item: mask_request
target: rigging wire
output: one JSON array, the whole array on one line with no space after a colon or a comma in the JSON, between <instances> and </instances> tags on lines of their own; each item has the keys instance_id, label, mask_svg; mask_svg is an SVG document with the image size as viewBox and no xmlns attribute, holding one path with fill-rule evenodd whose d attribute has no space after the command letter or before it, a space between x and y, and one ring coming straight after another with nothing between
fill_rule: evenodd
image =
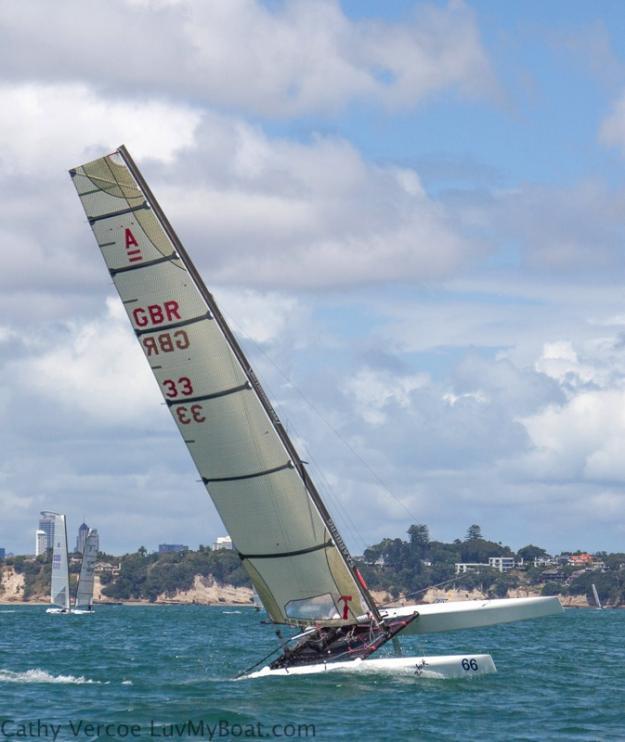
<instances>
[{"instance_id":1,"label":"rigging wire","mask_svg":"<svg viewBox=\"0 0 625 742\"><path fill-rule=\"evenodd\" d=\"M256 351L262 355L264 359L270 363L283 380L287 382L292 388L336 437L340 440L365 468L375 480L385 493L398 503L414 522L418 522L419 518L412 512L400 498L395 495L370 465L324 416L318 408L302 391L295 383L262 348L258 343L241 332L232 318L224 313L228 321L231 326L238 329L239 333L254 345Z\"/></svg>"},{"instance_id":2,"label":"rigging wire","mask_svg":"<svg viewBox=\"0 0 625 742\"><path fill-rule=\"evenodd\" d=\"M457 575L453 577L438 583L427 586L424 588L404 594L403 599L407 598L412 597L421 593L424 593L431 589L439 587L448 584L457 580ZM381 608L390 607L398 601L394 600L382 604L377 607Z\"/></svg>"}]
</instances>

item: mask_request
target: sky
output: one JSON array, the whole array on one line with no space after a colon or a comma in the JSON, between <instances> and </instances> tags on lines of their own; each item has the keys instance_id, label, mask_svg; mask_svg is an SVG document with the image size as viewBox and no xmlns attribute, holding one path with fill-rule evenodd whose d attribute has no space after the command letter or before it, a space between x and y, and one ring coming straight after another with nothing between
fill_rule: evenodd
<instances>
[{"instance_id":1,"label":"sky","mask_svg":"<svg viewBox=\"0 0 625 742\"><path fill-rule=\"evenodd\" d=\"M0 546L16 553L32 553L39 510L54 510L68 515L70 542L83 519L100 531L102 549L117 554L162 543L209 544L225 532L164 404L117 297L66 170L126 144L248 354L354 553L385 537L404 537L411 523L426 523L432 538L451 541L476 522L486 537L518 548L532 542L555 552L565 549L625 551L625 8L620 0L502 3L495 0L403 1L339 0L154 0L66 1L52 11L47 0L0 0L0 252Z\"/></svg>"}]
</instances>

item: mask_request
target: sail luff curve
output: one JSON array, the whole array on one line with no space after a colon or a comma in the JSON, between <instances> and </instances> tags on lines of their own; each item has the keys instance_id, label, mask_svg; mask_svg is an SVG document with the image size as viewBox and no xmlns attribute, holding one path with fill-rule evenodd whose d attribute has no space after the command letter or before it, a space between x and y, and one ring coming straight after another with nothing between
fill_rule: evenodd
<instances>
[{"instance_id":1,"label":"sail luff curve","mask_svg":"<svg viewBox=\"0 0 625 742\"><path fill-rule=\"evenodd\" d=\"M357 575L351 557L293 445L246 358L189 257L124 146L116 152L70 171L97 241L133 327L173 417L249 575L272 620L280 623L336 625L355 623L368 614L379 618L373 600Z\"/></svg>"}]
</instances>

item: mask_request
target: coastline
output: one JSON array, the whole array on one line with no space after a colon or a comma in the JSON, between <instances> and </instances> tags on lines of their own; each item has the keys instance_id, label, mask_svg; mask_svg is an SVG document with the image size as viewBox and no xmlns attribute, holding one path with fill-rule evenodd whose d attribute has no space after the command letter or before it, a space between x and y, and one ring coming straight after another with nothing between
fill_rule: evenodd
<instances>
[{"instance_id":1,"label":"coastline","mask_svg":"<svg viewBox=\"0 0 625 742\"><path fill-rule=\"evenodd\" d=\"M94 605L100 606L111 605L139 606L146 605L221 605L227 607L253 607L253 591L248 587L237 587L231 584L219 583L211 576L195 575L192 586L185 590L178 590L170 594L162 593L153 601L146 598L122 600L103 596L101 578L96 574L94 588ZM416 603L430 604L440 602L451 602L471 600L488 600L488 594L476 589L470 590L431 588L422 594L420 601L401 596L397 600L393 600L390 594L383 590L373 590L372 595L377 605L393 607ZM0 586L0 606L21 604L26 605L49 605L49 595L40 591L27 600L23 599L25 584L24 575L10 568L3 571ZM557 594L563 607L595 608L588 601L585 595L567 595ZM508 590L506 598L540 597L541 591L527 587L520 587Z\"/></svg>"},{"instance_id":2,"label":"coastline","mask_svg":"<svg viewBox=\"0 0 625 742\"><path fill-rule=\"evenodd\" d=\"M231 585L219 585L214 582L211 586L210 596L197 593L194 589L179 592L171 596L159 596L154 602L147 599L120 600L108 599L100 595L94 601L94 606L99 607L120 605L128 607L175 605L192 605L221 606L231 608L255 608L251 599L252 591L248 588L238 588ZM438 602L460 602L470 600L489 600L485 594L477 590L447 590L431 589L425 593L422 599L415 604L430 604ZM0 598L0 606L32 605L37 606L46 606L50 604L49 598L38 595L24 601L19 595L9 598L3 595ZM589 604L585 596L571 596L558 594L557 596L564 608L584 608L595 609L595 606ZM401 597L397 601L392 601L389 594L383 591L373 591L373 595L378 605L386 605L396 607L412 603L408 599ZM540 592L527 590L510 590L506 598L540 597Z\"/></svg>"}]
</instances>

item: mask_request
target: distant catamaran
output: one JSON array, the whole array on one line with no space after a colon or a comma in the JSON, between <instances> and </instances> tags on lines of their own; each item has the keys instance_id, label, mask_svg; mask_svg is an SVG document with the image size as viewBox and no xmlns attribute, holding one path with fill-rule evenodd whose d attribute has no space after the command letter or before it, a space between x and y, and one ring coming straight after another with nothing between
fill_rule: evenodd
<instances>
[{"instance_id":1,"label":"distant catamaran","mask_svg":"<svg viewBox=\"0 0 625 742\"><path fill-rule=\"evenodd\" d=\"M70 612L69 568L66 521L65 515L44 511L40 515L54 517L52 568L51 573L51 607L47 609L47 613L57 614Z\"/></svg>"},{"instance_id":2,"label":"distant catamaran","mask_svg":"<svg viewBox=\"0 0 625 742\"><path fill-rule=\"evenodd\" d=\"M602 605L599 597L598 592L594 583L592 583L591 587L595 604L595 608L599 610L602 610Z\"/></svg>"},{"instance_id":3,"label":"distant catamaran","mask_svg":"<svg viewBox=\"0 0 625 742\"><path fill-rule=\"evenodd\" d=\"M376 604L292 442L217 305L127 150L122 146L113 153L69 171L109 271L166 402L244 566L272 622L302 629L282 646L280 656L268 666L250 675L310 673L334 669L386 669L433 677L459 677L496 671L490 655L458 655L443 657L401 657L369 659L370 655L401 633L423 633L469 628L548 615L562 610L557 598L533 598L406 606L382 610Z\"/></svg>"},{"instance_id":4,"label":"distant catamaran","mask_svg":"<svg viewBox=\"0 0 625 742\"><path fill-rule=\"evenodd\" d=\"M45 612L53 614L88 614L93 613L94 570L97 554L97 531L90 529L86 538L85 542L74 607L70 604L69 567L66 520L66 515L42 511L42 515L52 516L54 520L54 534L51 579L51 607Z\"/></svg>"},{"instance_id":5,"label":"distant catamaran","mask_svg":"<svg viewBox=\"0 0 625 742\"><path fill-rule=\"evenodd\" d=\"M98 537L97 532L93 529L89 529L84 545L82 560L77 587L75 605L73 612L77 614L90 614L94 612L93 605L94 579L94 572L97 555Z\"/></svg>"}]
</instances>

